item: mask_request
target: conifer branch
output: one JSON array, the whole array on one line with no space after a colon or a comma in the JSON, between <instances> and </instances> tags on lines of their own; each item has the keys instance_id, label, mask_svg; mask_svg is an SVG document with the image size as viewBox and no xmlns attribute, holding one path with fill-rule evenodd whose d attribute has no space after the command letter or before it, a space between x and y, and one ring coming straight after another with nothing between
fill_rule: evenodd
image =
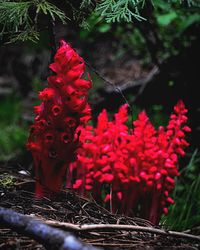
<instances>
[{"instance_id":1,"label":"conifer branch","mask_svg":"<svg viewBox=\"0 0 200 250\"><path fill-rule=\"evenodd\" d=\"M38 22L38 17L42 15L44 16L48 16L51 20L55 21L57 19L65 24L68 18L63 11L53 4L45 0L39 1L41 0L19 1L0 0L0 36L7 35L10 42L14 42L18 40L24 41L29 40L36 42L39 38L39 34L38 30L42 28L37 26L41 25Z\"/></svg>"},{"instance_id":2,"label":"conifer branch","mask_svg":"<svg viewBox=\"0 0 200 250\"><path fill-rule=\"evenodd\" d=\"M146 20L147 17L141 15L141 12L144 6L150 2L151 5L154 6L157 4L155 0L152 0L148 2L147 0L101 0L97 6L96 11L103 17L104 17L107 22L120 22L124 21L127 22L131 22L135 20L142 21ZM181 4L185 3L189 6L187 7L196 6L200 7L200 2L197 0L177 0L177 3ZM84 0L84 1L88 2L88 0Z\"/></svg>"}]
</instances>

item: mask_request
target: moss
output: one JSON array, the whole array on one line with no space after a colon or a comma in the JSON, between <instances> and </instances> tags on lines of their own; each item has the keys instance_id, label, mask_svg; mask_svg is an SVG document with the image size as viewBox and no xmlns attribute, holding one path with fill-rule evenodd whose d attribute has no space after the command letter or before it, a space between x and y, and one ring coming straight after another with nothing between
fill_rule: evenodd
<instances>
[{"instance_id":1,"label":"moss","mask_svg":"<svg viewBox=\"0 0 200 250\"><path fill-rule=\"evenodd\" d=\"M1 174L0 177L0 188L8 189L9 188L13 186L14 184L15 178L12 176L8 174Z\"/></svg>"}]
</instances>

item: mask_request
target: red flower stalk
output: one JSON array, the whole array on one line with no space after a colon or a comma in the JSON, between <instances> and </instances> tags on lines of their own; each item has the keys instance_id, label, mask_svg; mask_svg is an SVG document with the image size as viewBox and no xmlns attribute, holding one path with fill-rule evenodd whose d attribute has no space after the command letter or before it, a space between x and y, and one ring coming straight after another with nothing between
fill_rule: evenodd
<instances>
[{"instance_id":1,"label":"red flower stalk","mask_svg":"<svg viewBox=\"0 0 200 250\"><path fill-rule=\"evenodd\" d=\"M88 89L91 87L91 80L86 80L82 78L85 70L85 64L83 59L65 42L61 41L60 46L54 58L54 62L49 67L56 74L48 78L48 87L39 93L39 98L42 102L39 106L35 106L34 109L36 115L34 124L31 126L30 135L28 140L27 147L32 153L33 157L36 180L35 196L39 197L60 191L69 165L72 162L76 159L76 152L80 144L79 140L80 126L84 125L90 118L90 108L87 102Z\"/></svg>"},{"instance_id":2,"label":"red flower stalk","mask_svg":"<svg viewBox=\"0 0 200 250\"><path fill-rule=\"evenodd\" d=\"M169 123L165 130L162 126L157 130L153 127L144 111L140 113L137 120L133 123L134 129L130 131L125 123L128 119L127 112L127 105L122 106L113 121L108 121L107 114L105 110L99 115L97 127L86 126L82 131L81 136L83 143L83 147L80 151L78 157L78 161L71 165L71 171L76 170L77 174L73 187L79 193L86 196L91 195L98 203L103 204L112 211L126 214L140 216L147 219L157 224L162 213L167 213L169 204L174 203L173 199L169 196L174 187L174 178L179 175L178 168L178 155L183 156L185 153L183 148L189 144L184 140L185 132L189 132L190 128L184 125L187 120L186 113L187 112L181 100L174 108L174 114L171 115Z\"/></svg>"}]
</instances>

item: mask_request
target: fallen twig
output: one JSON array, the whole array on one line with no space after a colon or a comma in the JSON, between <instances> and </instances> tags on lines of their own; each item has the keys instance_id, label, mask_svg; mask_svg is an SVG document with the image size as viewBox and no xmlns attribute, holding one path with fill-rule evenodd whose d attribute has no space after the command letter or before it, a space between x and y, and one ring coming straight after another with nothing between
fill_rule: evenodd
<instances>
[{"instance_id":1,"label":"fallen twig","mask_svg":"<svg viewBox=\"0 0 200 250\"><path fill-rule=\"evenodd\" d=\"M160 73L159 68L156 66L154 66L151 70L146 76L136 80L123 83L119 85L117 84L110 84L106 89L106 90L108 93L112 93L113 92L113 88L118 88L122 91L126 91L132 88L140 87L139 88L139 89L136 96L134 97L137 97L137 95L141 95L144 90L144 89L149 82L151 82L154 77L159 73Z\"/></svg>"},{"instance_id":2,"label":"fallen twig","mask_svg":"<svg viewBox=\"0 0 200 250\"><path fill-rule=\"evenodd\" d=\"M15 231L21 233L30 237L34 239L49 249L68 250L98 250L97 248L83 243L71 234L63 231L59 229L53 228L43 223L39 220L34 219L33 217L24 215L16 212L10 209L7 209L0 207L0 223L1 227L4 226L10 228Z\"/></svg>"},{"instance_id":3,"label":"fallen twig","mask_svg":"<svg viewBox=\"0 0 200 250\"><path fill-rule=\"evenodd\" d=\"M93 107L93 113L97 113L104 108L111 109L111 110L117 106L121 105L123 103L127 103L131 114L133 113L132 107L131 105L136 102L143 93L148 84L151 83L160 72L160 69L156 66L154 66L151 70L146 76L136 80L123 83L114 83L108 80L104 77L95 69L92 66L88 65L94 73L98 75L107 85L107 87L101 88L100 87L97 91L99 98L97 101L96 98L94 103L91 102ZM131 93L133 94L132 98L128 101L127 97L126 99L126 94L130 94Z\"/></svg>"},{"instance_id":4,"label":"fallen twig","mask_svg":"<svg viewBox=\"0 0 200 250\"><path fill-rule=\"evenodd\" d=\"M73 231L90 231L109 230L117 230L130 231L143 232L160 235L175 237L183 238L187 239L200 241L200 236L189 234L184 233L182 232L172 231L168 231L151 227L136 226L130 225L109 224L84 224L80 225L69 223L62 222L50 220L43 221L48 225Z\"/></svg>"}]
</instances>

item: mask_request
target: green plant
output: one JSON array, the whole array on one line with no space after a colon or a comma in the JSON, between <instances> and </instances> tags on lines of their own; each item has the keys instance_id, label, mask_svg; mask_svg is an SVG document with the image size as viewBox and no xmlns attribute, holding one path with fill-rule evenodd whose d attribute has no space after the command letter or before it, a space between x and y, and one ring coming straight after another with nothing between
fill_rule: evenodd
<instances>
[{"instance_id":1,"label":"green plant","mask_svg":"<svg viewBox=\"0 0 200 250\"><path fill-rule=\"evenodd\" d=\"M24 146L27 136L27 125L21 121L21 107L20 102L17 97L9 96L11 97L4 98L0 103L0 161L6 161L12 159L24 150Z\"/></svg>"},{"instance_id":2,"label":"green plant","mask_svg":"<svg viewBox=\"0 0 200 250\"><path fill-rule=\"evenodd\" d=\"M103 17L108 23L121 22L131 22L135 20L149 22L149 17L142 14L144 6L149 3L145 0L107 0L97 1L93 0L67 1L55 1L39 0L28 0L30 1L23 0L19 1L15 0L0 0L0 36L11 42L15 42L18 40L24 41L29 40L35 42L39 39L40 31L44 29L50 29L55 20L57 20L63 24L66 24L67 20L74 19L84 27L88 27L85 21L85 17L89 15L89 13L96 13L99 17ZM175 20L177 14L174 12L173 7L177 8L181 4L187 2L188 7L199 7L199 2L194 0L180 1L176 0L172 0L168 2L159 0L155 1L151 0L150 3L155 8L162 8L168 6L170 3L170 8L168 8L168 13L159 16L158 21L163 25L169 24L174 18ZM200 17L196 17L189 20L188 23L194 22ZM104 26L101 30L107 30L108 26ZM150 9L148 15L152 16L152 10Z\"/></svg>"},{"instance_id":3,"label":"green plant","mask_svg":"<svg viewBox=\"0 0 200 250\"><path fill-rule=\"evenodd\" d=\"M14 123L18 121L20 118L21 111L20 113L21 107L20 102L18 98L13 96L9 96L0 100L0 123L4 125L9 125L10 123Z\"/></svg>"},{"instance_id":4,"label":"green plant","mask_svg":"<svg viewBox=\"0 0 200 250\"><path fill-rule=\"evenodd\" d=\"M179 230L183 231L189 229L195 228L195 227L199 226L200 216L199 212L200 210L200 177L199 173L200 157L199 153L196 149L190 157L191 157L189 162L187 166L180 171L181 175L177 179L175 189L173 193L173 199L175 200L175 204L170 207L169 212L167 216L163 216L161 220L161 224L163 224L172 230Z\"/></svg>"},{"instance_id":5,"label":"green plant","mask_svg":"<svg viewBox=\"0 0 200 250\"><path fill-rule=\"evenodd\" d=\"M0 125L1 134L0 139L0 161L7 161L15 157L19 154L24 150L24 145L26 141L27 135L26 129L19 126L20 125L12 124L14 125L6 126Z\"/></svg>"},{"instance_id":6,"label":"green plant","mask_svg":"<svg viewBox=\"0 0 200 250\"><path fill-rule=\"evenodd\" d=\"M145 18L140 15L139 10L140 9L142 8L145 2L144 0L121 0L117 1L113 0L103 0L105 1L100 1L99 5L97 6L97 10L100 14L100 15L105 17L107 22L118 22L123 21L130 22L135 18L140 21L143 20L145 20Z\"/></svg>"},{"instance_id":7,"label":"green plant","mask_svg":"<svg viewBox=\"0 0 200 250\"><path fill-rule=\"evenodd\" d=\"M165 48L164 52L162 49L158 54L158 55L162 60L172 55L178 54L182 47L186 47L190 45L192 40L195 38L194 35L189 35L184 33L189 29L189 27L200 22L199 6L199 2L195 1L188 1L188 6L184 5L179 6L179 1L166 1L158 0L155 6L153 15L156 21L157 31L162 41L163 47Z\"/></svg>"},{"instance_id":8,"label":"green plant","mask_svg":"<svg viewBox=\"0 0 200 250\"><path fill-rule=\"evenodd\" d=\"M148 17L142 15L141 13L144 7L147 3L149 1L143 0L104 0L99 2L96 9L97 12L106 19L107 22L122 22L120 21L131 22L135 20L135 19L139 21L144 21L144 20L148 21ZM175 6L176 7L181 4L183 4L187 3L188 7L197 6L199 7L199 1L191 0L183 1L185 0L175 0L167 1L155 0L157 1L150 0L151 4L156 8L160 6L165 6L169 7L171 4L171 7ZM171 15L171 12L170 12L164 16L163 16L162 20L164 23L169 22L174 18L174 14L173 10ZM168 12L169 11L171 11L171 8L168 8Z\"/></svg>"},{"instance_id":9,"label":"green plant","mask_svg":"<svg viewBox=\"0 0 200 250\"><path fill-rule=\"evenodd\" d=\"M30 40L34 42L39 39L39 29L42 27L38 27L38 24L40 15L45 15L52 19L51 20L55 21L55 19L59 19L62 23L66 22L67 17L64 12L55 5L46 0L40 1L41 0L20 1L0 0L0 30L0 36L7 35L12 43L18 40L24 41L26 40Z\"/></svg>"}]
</instances>

